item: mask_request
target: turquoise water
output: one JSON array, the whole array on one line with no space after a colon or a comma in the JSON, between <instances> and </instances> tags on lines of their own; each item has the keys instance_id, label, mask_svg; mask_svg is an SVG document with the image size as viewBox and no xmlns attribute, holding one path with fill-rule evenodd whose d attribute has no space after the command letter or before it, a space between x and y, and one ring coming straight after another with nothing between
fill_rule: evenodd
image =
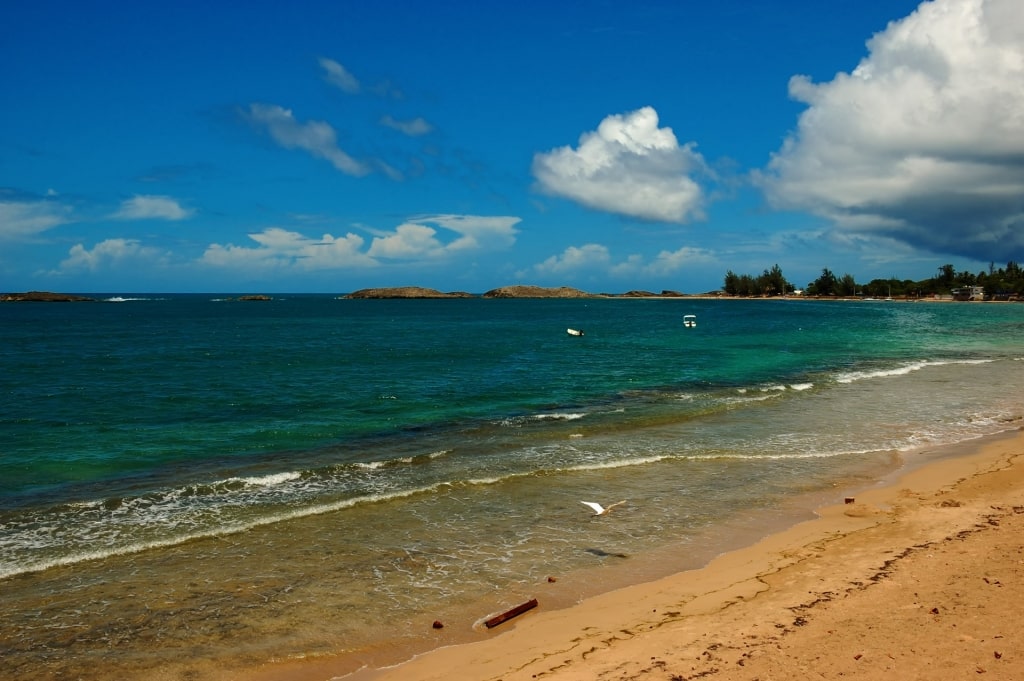
<instances>
[{"instance_id":1,"label":"turquoise water","mask_svg":"<svg viewBox=\"0 0 1024 681\"><path fill-rule=\"evenodd\" d=\"M238 302L215 296L141 295L88 304L7 304L0 307L0 396L0 599L9 618L0 628L0 666L20 678L47 678L89 670L100 654L113 679L156 669L205 678L269 659L342 654L370 664L397 643L411 649L480 635L478 617L541 590L544 604L565 605L600 590L688 568L802 511L795 499L823 499L871 481L933 448L1016 428L1023 414L1024 306L1011 304L593 299L573 300L342 300L327 296L283 296L268 302ZM581 500L625 503L608 516L593 518ZM428 623L440 615L451 623L439 640ZM697 314L697 328L684 328L682 314Z\"/></svg>"}]
</instances>

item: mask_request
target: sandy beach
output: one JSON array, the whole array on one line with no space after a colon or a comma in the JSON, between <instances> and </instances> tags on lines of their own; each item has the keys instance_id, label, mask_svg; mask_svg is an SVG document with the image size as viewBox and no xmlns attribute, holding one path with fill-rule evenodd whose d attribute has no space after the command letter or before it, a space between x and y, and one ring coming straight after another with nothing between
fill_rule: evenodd
<instances>
[{"instance_id":1,"label":"sandy beach","mask_svg":"<svg viewBox=\"0 0 1024 681\"><path fill-rule=\"evenodd\" d=\"M382 671L366 669L345 677L353 681L436 680L615 679L702 679L764 681L777 679L888 678L911 679L1024 678L1024 632L1017 622L1024 583L1024 435L1019 431L993 439L961 445L956 456L943 457L820 511L817 518L768 537L754 545L721 556L702 569L612 592L561 610L544 610L542 585L538 585L538 607L494 629L487 640L442 648ZM337 678L330 661L266 666L254 677L282 679Z\"/></svg>"}]
</instances>

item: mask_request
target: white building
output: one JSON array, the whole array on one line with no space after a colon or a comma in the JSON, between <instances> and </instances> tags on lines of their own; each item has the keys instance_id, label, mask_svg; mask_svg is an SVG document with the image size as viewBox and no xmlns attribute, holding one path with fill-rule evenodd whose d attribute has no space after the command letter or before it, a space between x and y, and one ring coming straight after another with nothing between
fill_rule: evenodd
<instances>
[{"instance_id":1,"label":"white building","mask_svg":"<svg viewBox=\"0 0 1024 681\"><path fill-rule=\"evenodd\" d=\"M962 301L980 301L984 300L984 287L980 286L970 286L951 289L951 294L953 300Z\"/></svg>"}]
</instances>

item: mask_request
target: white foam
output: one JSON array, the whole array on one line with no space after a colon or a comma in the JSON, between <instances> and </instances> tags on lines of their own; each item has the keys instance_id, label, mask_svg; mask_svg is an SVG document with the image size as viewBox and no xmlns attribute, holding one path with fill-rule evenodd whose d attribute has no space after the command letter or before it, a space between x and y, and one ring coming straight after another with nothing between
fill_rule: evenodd
<instances>
[{"instance_id":1,"label":"white foam","mask_svg":"<svg viewBox=\"0 0 1024 681\"><path fill-rule=\"evenodd\" d=\"M660 462L669 459L680 458L672 455L654 455L656 456L643 457L628 459L620 459L609 461L576 465L558 469L560 471L567 471L574 472L598 470L606 470L646 465Z\"/></svg>"},{"instance_id":2,"label":"white foam","mask_svg":"<svg viewBox=\"0 0 1024 681\"><path fill-rule=\"evenodd\" d=\"M249 485L270 487L301 478L301 474L297 472L285 472L283 473L271 474L266 476L234 478L228 480L239 480Z\"/></svg>"},{"instance_id":3,"label":"white foam","mask_svg":"<svg viewBox=\"0 0 1024 681\"><path fill-rule=\"evenodd\" d=\"M526 416L520 416L504 418L497 422L499 425L507 427L520 427L527 423L553 420L554 421L571 421L581 419L586 417L588 413L572 412L556 412L545 414L537 414Z\"/></svg>"},{"instance_id":4,"label":"white foam","mask_svg":"<svg viewBox=\"0 0 1024 681\"><path fill-rule=\"evenodd\" d=\"M388 465L388 461L372 461L370 462L355 462L355 467L368 470L376 470Z\"/></svg>"},{"instance_id":5,"label":"white foam","mask_svg":"<svg viewBox=\"0 0 1024 681\"><path fill-rule=\"evenodd\" d=\"M892 368L842 373L835 378L838 383L850 383L862 380L903 376L926 368L951 365L974 365L990 363L995 360L981 359L973 360L921 360L904 364L900 366Z\"/></svg>"},{"instance_id":6,"label":"white foam","mask_svg":"<svg viewBox=\"0 0 1024 681\"><path fill-rule=\"evenodd\" d=\"M193 540L238 534L254 528L291 520L333 512L363 504L389 501L435 491L444 483L431 485L397 492L372 494L316 505L270 515L244 522L232 523L210 529L184 533L162 539L138 542L99 550L82 550L54 558L21 563L0 562L0 579L22 574L42 571L54 567L71 565L82 562L116 556L138 553L153 549L175 546Z\"/></svg>"}]
</instances>

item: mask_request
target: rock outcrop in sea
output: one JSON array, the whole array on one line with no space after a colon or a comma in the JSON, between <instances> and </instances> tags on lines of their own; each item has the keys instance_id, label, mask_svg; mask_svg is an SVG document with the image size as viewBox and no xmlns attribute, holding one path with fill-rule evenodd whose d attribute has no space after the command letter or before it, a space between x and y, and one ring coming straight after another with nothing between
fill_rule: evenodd
<instances>
[{"instance_id":1,"label":"rock outcrop in sea","mask_svg":"<svg viewBox=\"0 0 1024 681\"><path fill-rule=\"evenodd\" d=\"M457 292L444 293L438 290L421 287L409 286L403 287L369 288L361 289L344 296L342 298L357 299L380 299L403 298L466 298L473 297L471 293Z\"/></svg>"},{"instance_id":2,"label":"rock outcrop in sea","mask_svg":"<svg viewBox=\"0 0 1024 681\"><path fill-rule=\"evenodd\" d=\"M95 299L83 296L69 294L35 291L28 291L30 292L16 293L0 294L0 302L95 302Z\"/></svg>"},{"instance_id":3,"label":"rock outcrop in sea","mask_svg":"<svg viewBox=\"0 0 1024 681\"><path fill-rule=\"evenodd\" d=\"M576 298L597 297L597 295L569 287L544 287L528 285L514 285L493 289L483 294L483 298Z\"/></svg>"}]
</instances>

